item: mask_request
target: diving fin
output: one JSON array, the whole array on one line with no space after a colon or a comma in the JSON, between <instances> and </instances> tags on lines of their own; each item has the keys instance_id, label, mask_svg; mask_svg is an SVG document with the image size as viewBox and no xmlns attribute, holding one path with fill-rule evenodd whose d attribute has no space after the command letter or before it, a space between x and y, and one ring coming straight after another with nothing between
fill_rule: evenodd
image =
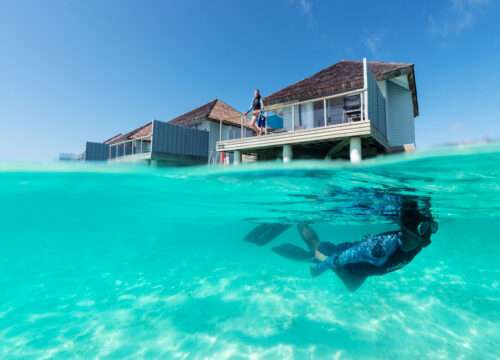
<instances>
[{"instance_id":1,"label":"diving fin","mask_svg":"<svg viewBox=\"0 0 500 360\"><path fill-rule=\"evenodd\" d=\"M366 280L366 276L358 275L353 274L348 271L344 269L335 269L337 270L333 270L343 283L349 291L353 292L357 290L364 282Z\"/></svg>"},{"instance_id":2,"label":"diving fin","mask_svg":"<svg viewBox=\"0 0 500 360\"><path fill-rule=\"evenodd\" d=\"M252 230L245 236L244 240L248 242L254 243L254 244L262 246L267 244L277 237L282 233L287 230L290 226L289 224L280 224L276 223L274 224L263 224L259 225Z\"/></svg>"},{"instance_id":3,"label":"diving fin","mask_svg":"<svg viewBox=\"0 0 500 360\"><path fill-rule=\"evenodd\" d=\"M291 260L298 261L307 261L307 262L311 261L313 257L313 253L305 250L297 246L290 243L285 243L272 248L272 251L279 255Z\"/></svg>"}]
</instances>

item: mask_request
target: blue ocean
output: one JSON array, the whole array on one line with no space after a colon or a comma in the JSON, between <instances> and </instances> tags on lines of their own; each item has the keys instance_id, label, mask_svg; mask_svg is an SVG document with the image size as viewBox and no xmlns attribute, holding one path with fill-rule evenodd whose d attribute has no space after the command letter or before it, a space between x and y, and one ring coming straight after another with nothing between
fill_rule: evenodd
<instances>
[{"instance_id":1,"label":"blue ocean","mask_svg":"<svg viewBox=\"0 0 500 360\"><path fill-rule=\"evenodd\" d=\"M496 359L500 358L500 146L492 146L444 149L405 155L386 156L353 165L342 162L277 162L218 167L151 168L139 165L128 165L69 163L0 165L0 359L112 359L116 358L213 359ZM348 289L342 279L330 270L317 278L310 275L309 263L281 256L272 249L283 244L305 247L296 225L308 224L322 241L335 243L359 241L369 235L397 229L399 224L379 210L387 207L387 196L425 199L439 228L429 243L413 260L398 270L367 278L355 292ZM260 245L247 240L248 233L262 225L288 225L272 239Z\"/></svg>"}]
</instances>

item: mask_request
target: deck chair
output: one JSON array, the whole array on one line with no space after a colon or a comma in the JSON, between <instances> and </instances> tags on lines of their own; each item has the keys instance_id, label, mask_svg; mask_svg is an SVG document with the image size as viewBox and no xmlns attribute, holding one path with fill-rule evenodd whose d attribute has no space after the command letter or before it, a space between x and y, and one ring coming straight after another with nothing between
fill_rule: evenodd
<instances>
[{"instance_id":1,"label":"deck chair","mask_svg":"<svg viewBox=\"0 0 500 360\"><path fill-rule=\"evenodd\" d=\"M343 122L346 123L353 122L361 120L361 100L360 95L355 95L349 96L344 97L343 114Z\"/></svg>"}]
</instances>

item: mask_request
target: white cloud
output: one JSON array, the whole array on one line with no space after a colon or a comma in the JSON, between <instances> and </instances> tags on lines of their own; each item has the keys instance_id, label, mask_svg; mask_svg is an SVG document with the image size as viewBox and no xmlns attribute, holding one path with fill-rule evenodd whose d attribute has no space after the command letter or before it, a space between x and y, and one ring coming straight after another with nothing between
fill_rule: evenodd
<instances>
[{"instance_id":1,"label":"white cloud","mask_svg":"<svg viewBox=\"0 0 500 360\"><path fill-rule=\"evenodd\" d=\"M364 41L364 45L368 48L372 55L377 56L382 44L382 37L376 33L372 33L367 36Z\"/></svg>"},{"instance_id":2,"label":"white cloud","mask_svg":"<svg viewBox=\"0 0 500 360\"><path fill-rule=\"evenodd\" d=\"M291 1L294 5L298 6L303 13L308 16L312 15L312 7L313 5L312 0L291 0Z\"/></svg>"},{"instance_id":3,"label":"white cloud","mask_svg":"<svg viewBox=\"0 0 500 360\"><path fill-rule=\"evenodd\" d=\"M428 20L431 32L442 37L447 37L454 34L459 34L472 26L475 22L478 15L479 15L483 8L490 4L490 0L449 0L448 6L442 15L439 16L429 15Z\"/></svg>"},{"instance_id":4,"label":"white cloud","mask_svg":"<svg viewBox=\"0 0 500 360\"><path fill-rule=\"evenodd\" d=\"M312 4L311 0L299 0L300 5L305 14L310 14L312 9Z\"/></svg>"}]
</instances>

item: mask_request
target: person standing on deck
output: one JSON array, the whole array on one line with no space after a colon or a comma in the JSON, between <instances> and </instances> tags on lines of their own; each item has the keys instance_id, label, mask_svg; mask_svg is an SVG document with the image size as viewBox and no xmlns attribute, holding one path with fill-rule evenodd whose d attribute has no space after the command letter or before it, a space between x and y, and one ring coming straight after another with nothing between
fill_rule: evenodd
<instances>
[{"instance_id":1,"label":"person standing on deck","mask_svg":"<svg viewBox=\"0 0 500 360\"><path fill-rule=\"evenodd\" d=\"M255 89L254 94L251 105L249 109L245 114L246 117L251 111L252 117L249 126L255 130L258 135L262 135L262 130L260 126L260 122L261 114L264 110L264 106L262 98L259 89ZM258 120L259 122L259 126L255 125ZM263 125L265 126L265 122Z\"/></svg>"}]
</instances>

